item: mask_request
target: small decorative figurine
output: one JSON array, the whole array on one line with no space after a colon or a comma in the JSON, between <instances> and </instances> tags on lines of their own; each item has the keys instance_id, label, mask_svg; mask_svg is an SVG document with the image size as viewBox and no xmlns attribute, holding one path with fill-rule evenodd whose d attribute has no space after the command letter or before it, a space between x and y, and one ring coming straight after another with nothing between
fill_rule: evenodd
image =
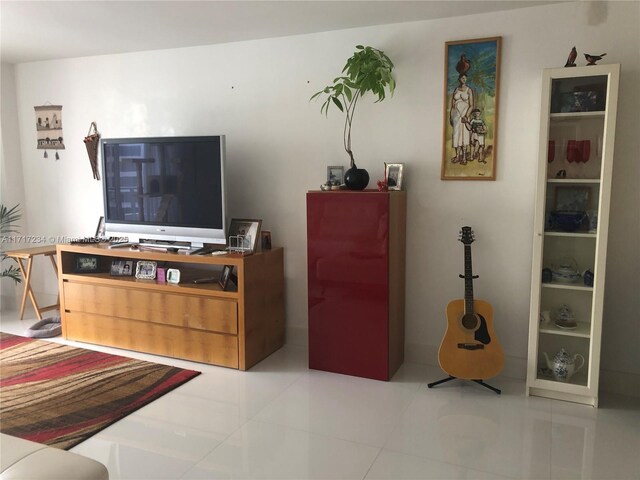
<instances>
[{"instance_id":1,"label":"small decorative figurine","mask_svg":"<svg viewBox=\"0 0 640 480\"><path fill-rule=\"evenodd\" d=\"M603 58L606 54L607 53L604 53L598 56L599 55L593 55L585 53L584 55L586 60L588 61L587 66L592 66L597 64L595 63Z\"/></svg>"},{"instance_id":2,"label":"small decorative figurine","mask_svg":"<svg viewBox=\"0 0 640 480\"><path fill-rule=\"evenodd\" d=\"M384 180L378 180L377 183L378 189L381 193L382 192L388 191L388 185L386 181Z\"/></svg>"},{"instance_id":3,"label":"small decorative figurine","mask_svg":"<svg viewBox=\"0 0 640 480\"><path fill-rule=\"evenodd\" d=\"M570 52L566 63L564 67L576 67L575 61L577 57L577 51L575 45Z\"/></svg>"}]
</instances>

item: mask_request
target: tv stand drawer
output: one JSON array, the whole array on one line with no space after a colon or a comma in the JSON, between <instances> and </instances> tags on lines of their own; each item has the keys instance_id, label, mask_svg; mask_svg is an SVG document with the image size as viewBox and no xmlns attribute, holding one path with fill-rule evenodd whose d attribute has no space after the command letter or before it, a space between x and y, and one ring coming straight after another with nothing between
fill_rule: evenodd
<instances>
[{"instance_id":1,"label":"tv stand drawer","mask_svg":"<svg viewBox=\"0 0 640 480\"><path fill-rule=\"evenodd\" d=\"M218 365L238 369L238 343L237 336L210 332L123 318L76 312L66 312L64 326L66 339L167 356Z\"/></svg>"},{"instance_id":2,"label":"tv stand drawer","mask_svg":"<svg viewBox=\"0 0 640 480\"><path fill-rule=\"evenodd\" d=\"M166 293L148 290L68 281L64 285L64 301L65 309L72 312L76 311L168 325L232 334L237 334L237 301L230 299L223 299L174 293Z\"/></svg>"}]
</instances>

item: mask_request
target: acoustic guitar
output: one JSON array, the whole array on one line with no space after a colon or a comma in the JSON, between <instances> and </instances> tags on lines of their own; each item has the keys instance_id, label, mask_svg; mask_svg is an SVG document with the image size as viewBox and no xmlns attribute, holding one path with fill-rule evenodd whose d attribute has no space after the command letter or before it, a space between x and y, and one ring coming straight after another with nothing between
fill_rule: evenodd
<instances>
[{"instance_id":1,"label":"acoustic guitar","mask_svg":"<svg viewBox=\"0 0 640 480\"><path fill-rule=\"evenodd\" d=\"M473 299L473 280L479 277L473 275L472 268L471 244L474 240L474 234L471 227L466 226L461 229L459 240L464 244L464 258L465 262L464 275L459 276L464 279L465 287L464 298L451 301L446 308L447 322L447 329L439 350L439 362L442 369L451 376L462 379L471 380L483 380L496 376L502 369L504 365L504 355L502 349L493 329L493 309L487 301Z\"/></svg>"}]
</instances>

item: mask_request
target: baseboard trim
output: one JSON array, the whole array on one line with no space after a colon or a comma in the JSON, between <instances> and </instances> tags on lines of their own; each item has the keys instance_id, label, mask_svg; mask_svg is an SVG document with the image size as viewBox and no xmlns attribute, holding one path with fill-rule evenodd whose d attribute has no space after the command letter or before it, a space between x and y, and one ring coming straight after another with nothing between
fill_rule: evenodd
<instances>
[{"instance_id":1,"label":"baseboard trim","mask_svg":"<svg viewBox=\"0 0 640 480\"><path fill-rule=\"evenodd\" d=\"M16 296L12 295L0 295L0 311L5 312L18 310L19 306Z\"/></svg>"},{"instance_id":2,"label":"baseboard trim","mask_svg":"<svg viewBox=\"0 0 640 480\"><path fill-rule=\"evenodd\" d=\"M303 347L308 348L308 329L305 327L290 326L286 326L285 330L286 340L286 344L290 345Z\"/></svg>"},{"instance_id":3,"label":"baseboard trim","mask_svg":"<svg viewBox=\"0 0 640 480\"><path fill-rule=\"evenodd\" d=\"M622 395L636 397L640 397L640 375L631 373L608 370L601 370L599 381L599 390Z\"/></svg>"}]
</instances>

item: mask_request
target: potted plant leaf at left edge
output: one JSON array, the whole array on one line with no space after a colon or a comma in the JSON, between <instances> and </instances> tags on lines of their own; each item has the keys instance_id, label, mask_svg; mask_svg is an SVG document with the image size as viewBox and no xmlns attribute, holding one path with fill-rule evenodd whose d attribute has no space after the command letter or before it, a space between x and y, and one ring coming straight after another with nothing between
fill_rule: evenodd
<instances>
[{"instance_id":1,"label":"potted plant leaf at left edge","mask_svg":"<svg viewBox=\"0 0 640 480\"><path fill-rule=\"evenodd\" d=\"M378 97L375 103L383 101L387 95L387 91L392 96L396 86L392 73L394 66L389 57L381 50L368 46L356 45L356 51L347 61L342 71L343 75L334 79L332 83L312 96L310 100L326 94L326 98L321 107L321 113L328 115L329 108L333 105L345 115L345 120L343 136L344 148L350 159L350 167L345 174L345 183L348 188L354 190L364 190L369 182L368 172L364 169L359 169L356 165L351 145L351 130L357 104L360 98L369 92Z\"/></svg>"},{"instance_id":2,"label":"potted plant leaf at left edge","mask_svg":"<svg viewBox=\"0 0 640 480\"><path fill-rule=\"evenodd\" d=\"M0 235L4 236L13 233L17 233L14 223L20 220L21 216L19 210L19 204L9 209L4 205L0 204ZM7 268L0 270L0 277L7 277L13 279L17 283L21 283L21 275L20 271L16 265L12 265ZM0 263L8 257L2 252L0 255Z\"/></svg>"}]
</instances>

